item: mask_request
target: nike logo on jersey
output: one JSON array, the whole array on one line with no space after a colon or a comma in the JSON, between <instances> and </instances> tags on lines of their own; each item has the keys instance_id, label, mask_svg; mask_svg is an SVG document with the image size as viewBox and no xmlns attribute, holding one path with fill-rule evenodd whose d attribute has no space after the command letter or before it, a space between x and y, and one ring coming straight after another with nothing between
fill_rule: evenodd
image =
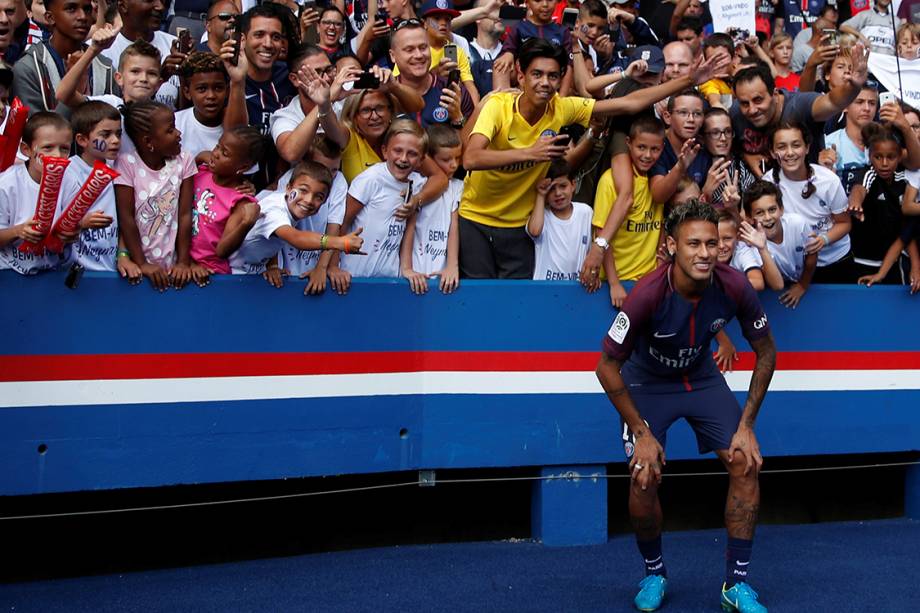
<instances>
[{"instance_id":1,"label":"nike logo on jersey","mask_svg":"<svg viewBox=\"0 0 920 613\"><path fill-rule=\"evenodd\" d=\"M247 100L257 97L259 95L257 92L256 94L246 95L245 98Z\"/></svg>"},{"instance_id":2,"label":"nike logo on jersey","mask_svg":"<svg viewBox=\"0 0 920 613\"><path fill-rule=\"evenodd\" d=\"M652 334L656 338L662 339L669 338L674 336L678 333L662 333L657 331Z\"/></svg>"},{"instance_id":3,"label":"nike logo on jersey","mask_svg":"<svg viewBox=\"0 0 920 613\"><path fill-rule=\"evenodd\" d=\"M508 136L507 140L510 142L511 141L516 139L516 137L512 136Z\"/></svg>"}]
</instances>

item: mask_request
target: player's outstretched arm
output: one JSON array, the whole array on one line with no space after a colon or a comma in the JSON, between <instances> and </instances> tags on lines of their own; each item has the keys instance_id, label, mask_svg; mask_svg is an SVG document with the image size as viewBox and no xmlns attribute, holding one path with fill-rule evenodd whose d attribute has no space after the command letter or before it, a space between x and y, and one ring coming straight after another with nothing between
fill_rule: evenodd
<instances>
[{"instance_id":1,"label":"player's outstretched arm","mask_svg":"<svg viewBox=\"0 0 920 613\"><path fill-rule=\"evenodd\" d=\"M744 456L746 465L745 475L755 466L759 469L762 464L762 458L753 428L758 414L775 369L776 361L776 347L771 333L764 337L751 342L751 346L755 353L756 359L747 397L738 429L732 439L729 451L729 462L732 462L736 451L740 452Z\"/></svg>"},{"instance_id":2,"label":"player's outstretched arm","mask_svg":"<svg viewBox=\"0 0 920 613\"><path fill-rule=\"evenodd\" d=\"M661 470L665 462L664 450L649 429L635 405L620 374L621 362L603 353L595 371L609 399L631 431L635 438L635 452L628 465L633 478L644 491L651 481L661 483Z\"/></svg>"}]
</instances>

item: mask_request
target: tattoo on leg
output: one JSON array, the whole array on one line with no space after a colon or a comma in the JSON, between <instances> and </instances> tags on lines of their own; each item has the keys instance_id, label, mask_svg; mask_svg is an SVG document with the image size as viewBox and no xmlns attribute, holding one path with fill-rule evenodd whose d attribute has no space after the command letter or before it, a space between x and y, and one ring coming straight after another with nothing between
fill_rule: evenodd
<instances>
[{"instance_id":1,"label":"tattoo on leg","mask_svg":"<svg viewBox=\"0 0 920 613\"><path fill-rule=\"evenodd\" d=\"M749 539L753 538L759 510L759 505L756 501L746 500L739 497L737 495L731 494L727 502L725 512L725 521L727 530L729 535L736 538Z\"/></svg>"}]
</instances>

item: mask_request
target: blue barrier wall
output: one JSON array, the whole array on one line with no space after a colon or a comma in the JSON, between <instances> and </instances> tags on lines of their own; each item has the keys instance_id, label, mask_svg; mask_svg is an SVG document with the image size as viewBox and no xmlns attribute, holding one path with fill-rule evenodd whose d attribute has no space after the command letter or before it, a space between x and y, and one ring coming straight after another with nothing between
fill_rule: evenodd
<instances>
[{"instance_id":1,"label":"blue barrier wall","mask_svg":"<svg viewBox=\"0 0 920 613\"><path fill-rule=\"evenodd\" d=\"M5 329L0 356L0 493L6 495L439 468L602 465L623 460L618 420L593 375L600 343L615 314L604 293L588 296L576 283L466 281L454 295L413 296L402 281L357 281L348 296L303 297L300 281L275 290L258 277L218 277L207 287L156 294L147 284L135 288L112 276L88 273L76 291L63 287L63 273L27 278L0 272L1 318ZM815 287L795 312L784 309L770 292L762 297L780 352L778 371L756 428L765 456L920 450L920 297L910 297L903 288ZM690 430L679 424L668 437L669 459L698 458ZM752 357L746 355L728 381L743 403ZM734 323L727 329L741 351L750 351Z\"/></svg>"}]
</instances>

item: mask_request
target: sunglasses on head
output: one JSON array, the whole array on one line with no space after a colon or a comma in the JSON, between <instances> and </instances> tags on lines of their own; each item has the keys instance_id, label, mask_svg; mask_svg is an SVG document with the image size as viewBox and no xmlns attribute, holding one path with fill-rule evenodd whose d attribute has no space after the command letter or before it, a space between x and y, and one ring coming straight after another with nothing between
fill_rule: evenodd
<instances>
[{"instance_id":1,"label":"sunglasses on head","mask_svg":"<svg viewBox=\"0 0 920 613\"><path fill-rule=\"evenodd\" d=\"M417 18L410 18L408 19L400 20L394 23L393 30L394 32L399 30L405 27L424 27L423 21Z\"/></svg>"}]
</instances>

